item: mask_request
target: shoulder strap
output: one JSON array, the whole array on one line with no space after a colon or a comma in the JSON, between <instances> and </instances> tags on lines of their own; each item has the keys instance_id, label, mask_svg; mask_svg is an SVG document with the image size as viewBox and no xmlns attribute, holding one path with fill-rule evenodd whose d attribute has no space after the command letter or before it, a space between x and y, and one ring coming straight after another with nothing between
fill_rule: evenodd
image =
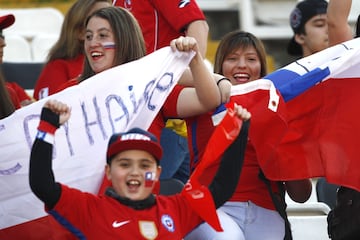
<instances>
[{"instance_id":1,"label":"shoulder strap","mask_svg":"<svg viewBox=\"0 0 360 240\"><path fill-rule=\"evenodd\" d=\"M270 181L266 178L262 171L260 169L259 176L259 177L265 184L266 185L271 197L274 204L275 208L283 219L285 224L285 233L284 240L293 240L290 225L290 223L287 216L286 208L287 206L285 200L285 192L284 185L280 182L278 182L278 185L280 194L280 198L277 197L273 191L271 187Z\"/></svg>"}]
</instances>

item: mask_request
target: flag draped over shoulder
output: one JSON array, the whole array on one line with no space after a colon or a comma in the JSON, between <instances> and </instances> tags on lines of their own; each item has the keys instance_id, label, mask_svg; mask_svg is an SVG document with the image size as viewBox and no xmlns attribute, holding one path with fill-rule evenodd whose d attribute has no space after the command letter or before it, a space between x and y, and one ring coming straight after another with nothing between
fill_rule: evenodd
<instances>
[{"instance_id":1,"label":"flag draped over shoulder","mask_svg":"<svg viewBox=\"0 0 360 240\"><path fill-rule=\"evenodd\" d=\"M290 180L324 176L329 182L350 187L360 190L360 174L359 176L360 162L357 138L360 134L360 109L357 105L360 97L360 39L355 39L327 49L323 51L297 61L265 77L273 82L282 95L286 102L288 130L273 155L265 158L259 158L261 166L266 176L273 180Z\"/></svg>"},{"instance_id":2,"label":"flag draped over shoulder","mask_svg":"<svg viewBox=\"0 0 360 240\"><path fill-rule=\"evenodd\" d=\"M148 128L164 102L193 57L195 53L173 52L167 46L139 60L118 66L98 74L77 85L20 109L10 116L0 121L0 150L1 154L0 167L0 240L17 239L64 239L61 235L53 232L52 225L53 220L48 219L43 205L30 190L28 176L28 169L31 146L37 131L41 109L47 99L56 99L66 103L72 108L72 115L67 124L63 125L56 133L53 160L53 168L56 180L72 187L89 192L96 193L104 174L105 156L107 141L114 132L120 132L135 127Z\"/></svg>"},{"instance_id":3,"label":"flag draped over shoulder","mask_svg":"<svg viewBox=\"0 0 360 240\"><path fill-rule=\"evenodd\" d=\"M208 178L203 176L208 175L213 177L218 166L219 166L221 157L226 148L229 146L236 136L233 132L239 132L241 125L237 122L241 120L232 114L234 102L248 109L252 114L249 132L249 138L256 143L258 152L263 156L268 158L274 151L287 129L287 125L285 115L283 117L285 104L272 82L268 80L258 80L249 83L233 86L231 92L231 98L229 103L220 107L213 115L212 120L216 128L214 128L201 159L192 174L182 193L188 198L193 207L201 217L211 225L217 231L221 230L217 217L214 213L214 207L209 191L203 184L209 184Z\"/></svg>"}]
</instances>

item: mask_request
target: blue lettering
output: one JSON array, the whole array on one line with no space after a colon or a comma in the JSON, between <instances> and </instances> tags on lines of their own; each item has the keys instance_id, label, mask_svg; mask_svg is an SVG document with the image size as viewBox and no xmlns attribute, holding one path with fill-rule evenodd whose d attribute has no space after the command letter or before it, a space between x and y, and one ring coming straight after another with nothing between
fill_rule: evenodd
<instances>
[{"instance_id":1,"label":"blue lettering","mask_svg":"<svg viewBox=\"0 0 360 240\"><path fill-rule=\"evenodd\" d=\"M96 121L89 122L89 121L86 109L85 108L85 104L83 103L81 103L81 107L84 119L85 125L86 133L88 137L89 142L92 146L94 143L94 139L92 135L90 130L90 126L100 125L99 126L99 127L103 136L103 140L107 138L107 135L103 124L101 120L101 114L100 109L98 106L96 97L94 97L93 100L93 102L96 114Z\"/></svg>"},{"instance_id":2,"label":"blue lettering","mask_svg":"<svg viewBox=\"0 0 360 240\"><path fill-rule=\"evenodd\" d=\"M130 120L130 115L126 105L121 97L117 95L110 95L106 98L106 102L105 102L108 114L108 118L112 128L112 133L114 133L116 131L115 126L116 122L120 121L124 118L126 122L126 126L129 122ZM111 102L115 102L120 107L121 111L123 114L117 117L113 116L110 105Z\"/></svg>"},{"instance_id":3,"label":"blue lettering","mask_svg":"<svg viewBox=\"0 0 360 240\"><path fill-rule=\"evenodd\" d=\"M156 86L153 92L151 93L148 104L148 109L150 110L154 110L156 106L150 102L153 96L155 91L163 92L168 91L174 83L174 79L173 73L166 72L163 76L162 75Z\"/></svg>"}]
</instances>

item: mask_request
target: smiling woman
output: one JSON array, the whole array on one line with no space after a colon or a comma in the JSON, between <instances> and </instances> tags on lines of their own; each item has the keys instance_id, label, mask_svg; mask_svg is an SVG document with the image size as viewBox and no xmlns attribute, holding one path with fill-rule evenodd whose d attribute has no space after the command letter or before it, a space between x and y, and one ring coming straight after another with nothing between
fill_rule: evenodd
<instances>
[{"instance_id":1,"label":"smiling woman","mask_svg":"<svg viewBox=\"0 0 360 240\"><path fill-rule=\"evenodd\" d=\"M138 59L145 56L145 46L143 36L140 28L134 17L126 9L114 8L117 10L111 11L98 11L87 19L85 24L86 26L85 40L84 47L86 56L84 68L83 72L80 77L79 82L80 82L106 69L128 62ZM115 52L119 52L122 54L115 54Z\"/></svg>"}]
</instances>

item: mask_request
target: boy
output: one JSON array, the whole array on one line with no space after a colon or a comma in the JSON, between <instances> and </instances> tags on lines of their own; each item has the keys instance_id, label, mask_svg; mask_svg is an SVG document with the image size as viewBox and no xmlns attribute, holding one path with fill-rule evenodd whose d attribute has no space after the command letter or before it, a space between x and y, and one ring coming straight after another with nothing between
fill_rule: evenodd
<instances>
[{"instance_id":1,"label":"boy","mask_svg":"<svg viewBox=\"0 0 360 240\"><path fill-rule=\"evenodd\" d=\"M108 188L104 196L98 196L70 188L55 181L51 165L51 159L55 130L70 118L70 109L66 104L53 100L48 100L45 104L41 114L41 120L38 128L39 132L33 145L30 160L30 186L35 195L45 204L46 210L75 235L81 239L98 239L102 237L109 239L181 239L202 221L201 219L191 207L189 201L182 193L171 196L157 196L151 193L160 173L159 160L162 156L162 149L157 140L151 133L138 128L131 129L127 132L114 134L110 139L108 145L105 170L107 178L112 182L112 187ZM239 135L226 151L216 176L208 188L217 207L221 206L232 194L237 184L244 155L247 139L248 122L244 122ZM244 120L250 119L250 113L245 109L239 106L235 106L235 113ZM240 161L232 161L236 158Z\"/></svg>"}]
</instances>

